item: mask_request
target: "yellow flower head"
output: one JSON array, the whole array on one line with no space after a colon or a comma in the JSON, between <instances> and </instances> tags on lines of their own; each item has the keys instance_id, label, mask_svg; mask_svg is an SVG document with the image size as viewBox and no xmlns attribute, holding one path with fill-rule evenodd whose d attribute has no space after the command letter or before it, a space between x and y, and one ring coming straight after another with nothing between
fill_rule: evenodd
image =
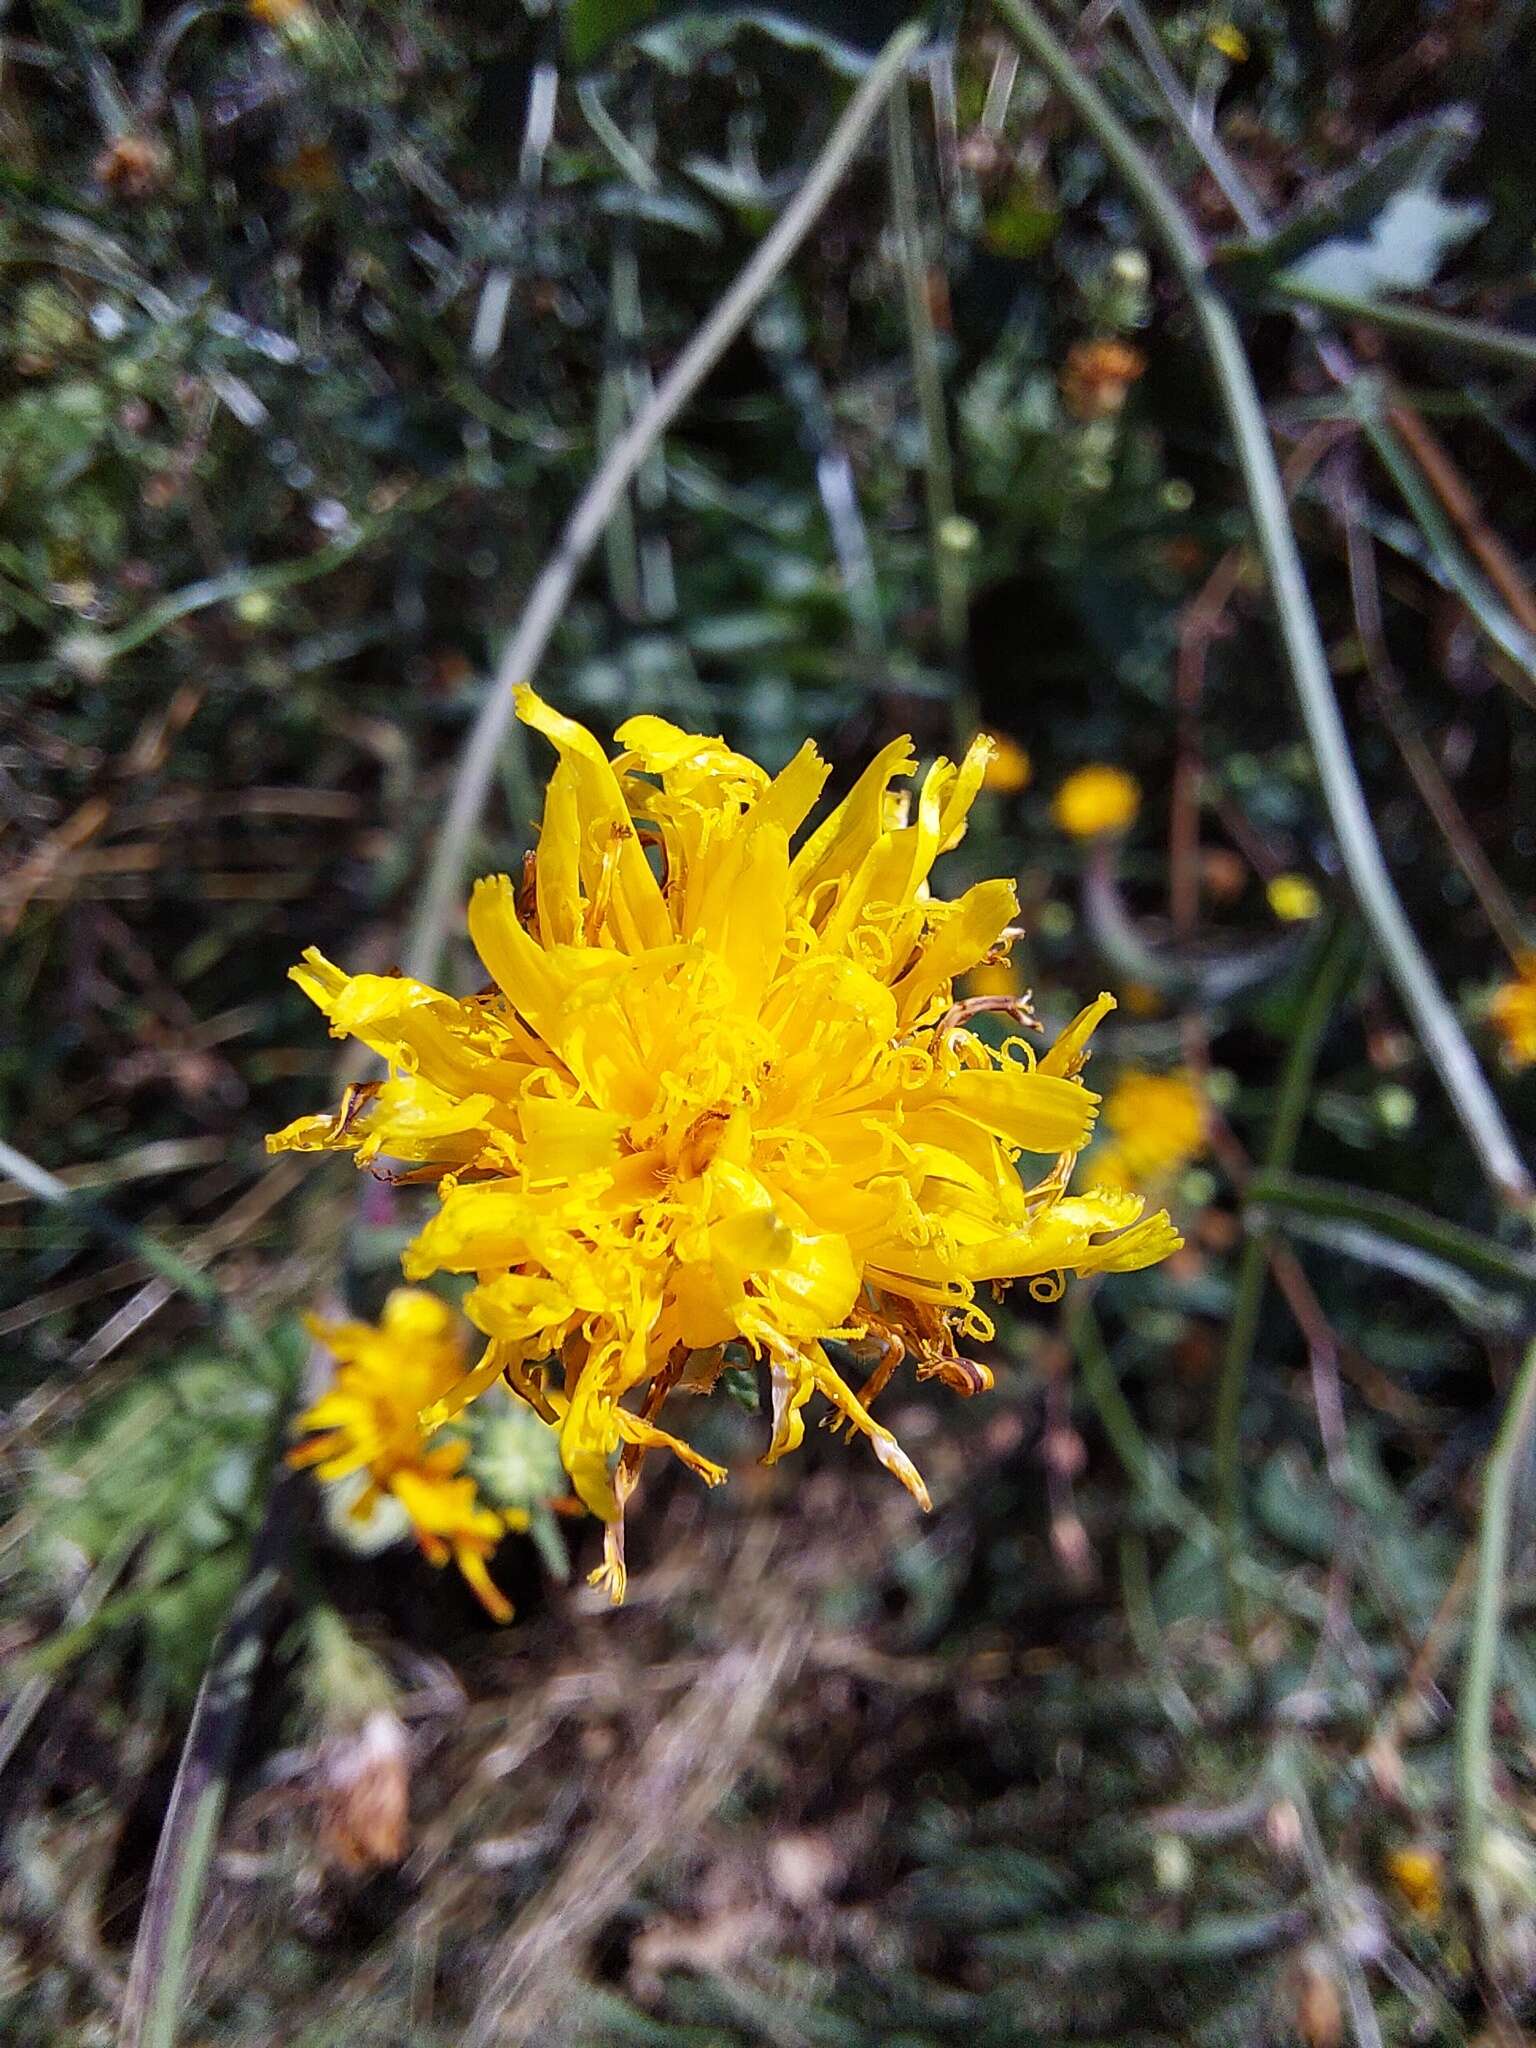
<instances>
[{"instance_id":1,"label":"yellow flower head","mask_svg":"<svg viewBox=\"0 0 1536 2048\"><path fill-rule=\"evenodd\" d=\"M470 1450L467 1441L452 1438L432 1448L421 1416L462 1382L467 1368L465 1339L453 1311L435 1296L419 1289L398 1288L388 1296L380 1323L307 1321L312 1334L332 1352L338 1365L331 1388L298 1421L305 1438L288 1455L295 1467L314 1467L320 1480L333 1481L366 1471L367 1481L351 1512L366 1517L382 1494L390 1494L404 1510L428 1559L440 1565L453 1560L492 1615L510 1620L512 1609L489 1578L486 1563L507 1527L504 1518L478 1502L474 1481L460 1470Z\"/></svg>"},{"instance_id":2,"label":"yellow flower head","mask_svg":"<svg viewBox=\"0 0 1536 2048\"><path fill-rule=\"evenodd\" d=\"M1443 1909L1445 1869L1444 1858L1436 1849L1422 1845L1401 1846L1389 1852L1385 1860L1386 1875L1396 1891L1417 1917L1430 1922L1438 1920Z\"/></svg>"},{"instance_id":3,"label":"yellow flower head","mask_svg":"<svg viewBox=\"0 0 1536 2048\"><path fill-rule=\"evenodd\" d=\"M1503 1042L1507 1057L1516 1068L1536 1064L1536 951L1519 955L1514 978L1504 983L1495 991L1490 1008L1491 1021Z\"/></svg>"},{"instance_id":4,"label":"yellow flower head","mask_svg":"<svg viewBox=\"0 0 1536 2048\"><path fill-rule=\"evenodd\" d=\"M437 1423L501 1376L557 1429L574 1490L610 1527L606 1583L623 1591L619 1524L644 1449L670 1448L711 1484L725 1475L656 1421L671 1390L706 1391L734 1348L768 1365L774 1398L769 1463L801 1443L806 1403L819 1393L925 1505L923 1480L868 1405L901 1358L967 1392L990 1382L956 1347L994 1334L976 1289L1024 1278L1039 1298L1055 1299L1068 1272L1126 1271L1158 1261L1179 1243L1170 1221L1130 1194L1069 1195L1068 1178L1098 1105L1080 1078L1089 1033L1114 1002L1104 994L1042 1055L1017 1037L996 1051L967 1027L974 1005L955 1005L952 983L1004 942L1017 906L1011 881L982 881L951 902L929 893L936 858L960 840L991 751L987 740L929 770L911 804L891 800L891 783L916 768L906 739L885 747L841 804L805 831L829 770L808 744L776 778L723 744L646 715L626 722L611 760L591 734L524 688L518 713L556 747L537 850L518 885L499 875L475 885L467 922L492 985L464 1000L398 975L347 975L312 950L293 974L340 1035L361 1037L391 1068L384 1083L350 1093L335 1117L305 1117L267 1141L274 1150L351 1149L363 1165L385 1155L439 1181L439 1206L403 1259L408 1279L446 1270L475 1276L465 1308L490 1343L480 1363L425 1416ZM828 1354L830 1340L868 1361L869 1381L855 1393Z\"/></svg>"},{"instance_id":5,"label":"yellow flower head","mask_svg":"<svg viewBox=\"0 0 1536 2048\"><path fill-rule=\"evenodd\" d=\"M993 750L983 775L983 787L1000 795L1014 795L1024 790L1032 780L1033 769L1030 756L1026 749L1006 734L988 733Z\"/></svg>"},{"instance_id":6,"label":"yellow flower head","mask_svg":"<svg viewBox=\"0 0 1536 2048\"><path fill-rule=\"evenodd\" d=\"M1206 41L1234 64L1245 62L1251 53L1247 37L1231 22L1219 22L1207 31Z\"/></svg>"},{"instance_id":7,"label":"yellow flower head","mask_svg":"<svg viewBox=\"0 0 1536 2048\"><path fill-rule=\"evenodd\" d=\"M1017 963L1010 957L978 963L965 977L963 985L967 999L981 998L990 1004L995 1000L999 1009L1007 1001L1022 1002L1026 997Z\"/></svg>"},{"instance_id":8,"label":"yellow flower head","mask_svg":"<svg viewBox=\"0 0 1536 2048\"><path fill-rule=\"evenodd\" d=\"M1322 900L1317 889L1309 879L1297 873L1283 873L1274 877L1267 885L1266 896L1271 910L1281 921L1289 923L1310 921L1318 916L1322 907Z\"/></svg>"},{"instance_id":9,"label":"yellow flower head","mask_svg":"<svg viewBox=\"0 0 1536 2048\"><path fill-rule=\"evenodd\" d=\"M1108 1140L1092 1154L1085 1172L1097 1184L1124 1188L1166 1180L1198 1156L1205 1145L1205 1105L1198 1086L1187 1072L1161 1074L1136 1070L1125 1073L1106 1096L1100 1124Z\"/></svg>"},{"instance_id":10,"label":"yellow flower head","mask_svg":"<svg viewBox=\"0 0 1536 2048\"><path fill-rule=\"evenodd\" d=\"M1076 770L1061 783L1052 802L1052 815L1058 827L1073 838L1088 838L1124 830L1135 820L1140 804L1140 786L1128 772L1109 764L1093 763Z\"/></svg>"}]
</instances>

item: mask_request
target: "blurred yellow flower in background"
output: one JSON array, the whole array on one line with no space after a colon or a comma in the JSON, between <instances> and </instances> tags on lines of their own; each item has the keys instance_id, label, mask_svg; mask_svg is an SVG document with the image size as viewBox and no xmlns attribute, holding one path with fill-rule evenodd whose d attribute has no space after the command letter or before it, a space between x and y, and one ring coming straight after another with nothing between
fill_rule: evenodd
<instances>
[{"instance_id":1,"label":"blurred yellow flower in background","mask_svg":"<svg viewBox=\"0 0 1536 2048\"><path fill-rule=\"evenodd\" d=\"M474 1275L466 1313L490 1341L478 1365L424 1403L430 1428L501 1378L556 1427L573 1488L610 1529L602 1581L623 1595L622 1508L645 1450L668 1448L711 1484L725 1473L657 1423L672 1391L707 1392L734 1351L770 1367L772 1462L801 1443L806 1403L818 1393L925 1506L924 1481L869 1406L903 1357L963 1392L991 1383L956 1347L994 1335L976 1289L1024 1278L1042 1300L1059 1296L1068 1272L1128 1271L1163 1259L1180 1241L1166 1214L1145 1215L1139 1194L1067 1191L1099 1101L1079 1078L1091 1033L1114 1000L1101 994L1045 1054L1015 1037L996 1050L971 1030L953 983L1005 945L1018 904L1011 881L979 881L953 902L931 895L933 863L960 840L993 751L990 740L930 767L913 801L890 788L917 767L907 739L885 746L843 802L804 832L829 770L808 743L776 778L722 743L645 715L626 722L611 760L589 732L523 688L518 714L556 747L536 856L519 886L498 875L475 885L467 922L493 986L464 1000L399 975L347 975L312 950L293 974L341 1036L357 1036L389 1062L389 1078L269 1138L273 1150L350 1149L363 1165L385 1154L439 1180L439 1206L403 1259L409 1280L443 1270ZM826 1349L830 1340L868 1365L863 1388L849 1386Z\"/></svg>"},{"instance_id":2,"label":"blurred yellow flower in background","mask_svg":"<svg viewBox=\"0 0 1536 2048\"><path fill-rule=\"evenodd\" d=\"M1266 888L1266 898L1273 913L1283 922L1304 922L1317 918L1322 908L1322 899L1316 887L1304 876L1294 873L1283 873L1272 878Z\"/></svg>"},{"instance_id":3,"label":"blurred yellow flower in background","mask_svg":"<svg viewBox=\"0 0 1536 2048\"><path fill-rule=\"evenodd\" d=\"M1443 1856L1435 1849L1419 1845L1393 1849L1385 1858L1385 1873L1396 1891L1417 1917L1431 1923L1439 1919L1444 1903L1445 1865Z\"/></svg>"},{"instance_id":4,"label":"blurred yellow flower in background","mask_svg":"<svg viewBox=\"0 0 1536 2048\"><path fill-rule=\"evenodd\" d=\"M1087 1160L1084 1173L1094 1184L1120 1188L1165 1182L1200 1155L1206 1143L1206 1111L1203 1097L1191 1074L1182 1071L1163 1074L1131 1069L1118 1079L1105 1098L1100 1121L1102 1140Z\"/></svg>"},{"instance_id":5,"label":"blurred yellow flower in background","mask_svg":"<svg viewBox=\"0 0 1536 2048\"><path fill-rule=\"evenodd\" d=\"M322 1481L339 1481L364 1472L367 1481L348 1511L359 1520L367 1516L382 1495L389 1494L404 1511L427 1558L439 1566L452 1559L488 1610L499 1620L511 1619L512 1608L488 1577L487 1562L508 1526L508 1518L480 1504L473 1480L460 1470L469 1454L469 1442L453 1437L433 1448L421 1415L462 1381L468 1365L461 1321L443 1301L421 1289L397 1288L388 1296L379 1325L306 1319L311 1332L337 1359L332 1387L299 1418L298 1428L305 1438L288 1453L291 1465L314 1470Z\"/></svg>"},{"instance_id":6,"label":"blurred yellow flower in background","mask_svg":"<svg viewBox=\"0 0 1536 2048\"><path fill-rule=\"evenodd\" d=\"M1022 792L1032 780L1033 768L1031 758L1026 749L1008 735L989 731L985 736L992 744L992 752L983 774L983 787L997 794L1010 795Z\"/></svg>"},{"instance_id":7,"label":"blurred yellow flower in background","mask_svg":"<svg viewBox=\"0 0 1536 2048\"><path fill-rule=\"evenodd\" d=\"M1124 770L1109 764L1092 763L1073 771L1057 789L1052 805L1052 817L1059 828L1074 838L1090 838L1106 833L1123 831L1133 822L1139 809L1141 794L1138 782Z\"/></svg>"},{"instance_id":8,"label":"blurred yellow flower in background","mask_svg":"<svg viewBox=\"0 0 1536 2048\"><path fill-rule=\"evenodd\" d=\"M1490 1018L1503 1043L1506 1054L1515 1066L1522 1067L1536 1063L1536 951L1521 954L1516 961L1516 977L1504 983L1495 991L1490 1007Z\"/></svg>"}]
</instances>

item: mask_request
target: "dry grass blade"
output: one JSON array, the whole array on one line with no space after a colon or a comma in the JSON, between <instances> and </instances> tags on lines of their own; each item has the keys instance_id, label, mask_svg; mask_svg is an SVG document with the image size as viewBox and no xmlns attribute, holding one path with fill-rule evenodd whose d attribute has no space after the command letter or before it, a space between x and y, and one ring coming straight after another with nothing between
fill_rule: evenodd
<instances>
[{"instance_id":1,"label":"dry grass blade","mask_svg":"<svg viewBox=\"0 0 1536 2048\"><path fill-rule=\"evenodd\" d=\"M197 1917L252 1687L284 1586L292 1482L284 1475L272 1489L244 1585L231 1610L199 1690L152 1867L119 2024L118 2048L170 2048L175 2039Z\"/></svg>"},{"instance_id":2,"label":"dry grass blade","mask_svg":"<svg viewBox=\"0 0 1536 2048\"><path fill-rule=\"evenodd\" d=\"M749 1642L735 1642L718 1657L676 1708L662 1720L605 1807L601 1818L549 1886L518 1917L493 1960L464 2048L502 2048L552 2040L560 2002L568 1994L573 1956L582 1942L623 1903L646 1866L696 1835L736 1781L757 1727L794 1673L795 1635L788 1615L780 1615Z\"/></svg>"}]
</instances>

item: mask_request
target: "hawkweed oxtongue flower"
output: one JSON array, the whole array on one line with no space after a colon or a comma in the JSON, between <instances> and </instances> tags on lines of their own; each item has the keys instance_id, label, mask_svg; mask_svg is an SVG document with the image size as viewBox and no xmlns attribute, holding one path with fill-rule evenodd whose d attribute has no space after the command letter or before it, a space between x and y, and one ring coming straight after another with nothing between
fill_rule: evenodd
<instances>
[{"instance_id":1,"label":"hawkweed oxtongue flower","mask_svg":"<svg viewBox=\"0 0 1536 2048\"><path fill-rule=\"evenodd\" d=\"M306 1319L311 1334L334 1355L336 1369L329 1389L298 1419L301 1439L288 1454L291 1465L312 1468L323 1482L351 1481L358 1488L348 1512L361 1522L386 1495L402 1510L425 1556L436 1566L453 1561L488 1611L499 1620L511 1619L512 1608L489 1577L488 1561L509 1526L526 1526L482 1504L473 1478L461 1470L470 1454L469 1440L455 1435L432 1440L441 1422L431 1411L463 1383L468 1366L466 1342L458 1319L448 1305L423 1289L397 1288L388 1296L379 1324Z\"/></svg>"},{"instance_id":2,"label":"hawkweed oxtongue flower","mask_svg":"<svg viewBox=\"0 0 1536 2048\"><path fill-rule=\"evenodd\" d=\"M646 715L626 722L612 760L589 732L523 689L518 713L557 748L537 847L518 882L496 875L474 886L467 923L492 984L464 1000L399 975L348 975L312 950L293 974L339 1035L359 1038L389 1063L389 1078L269 1138L273 1150L345 1149L438 1182L438 1207L403 1259L409 1280L444 1271L474 1276L466 1313L489 1341L482 1359L422 1419L437 1425L500 1377L558 1429L564 1467L584 1504L609 1525L605 1581L623 1594L622 1508L645 1450L670 1449L711 1485L725 1473L658 1423L672 1390L707 1391L734 1347L768 1366L773 1394L770 1464L802 1442L806 1403L819 1394L925 1506L923 1480L869 1406L902 1358L965 1393L992 1382L959 1348L995 1334L977 1288L1023 1280L1043 1300L1059 1296L1066 1274L1132 1270L1164 1258L1180 1241L1168 1219L1125 1190L1069 1193L1069 1171L1090 1134L1098 1100L1080 1078L1089 1036L1114 999L1100 995L1046 1053L1015 1036L995 1050L969 1026L979 1006L1024 1010L1018 998L954 1002L955 977L1007 951L1017 904L1011 881L981 881L951 902L929 892L934 862L961 839L991 751L980 739L959 765L940 759L912 798L891 788L917 766L905 738L884 748L842 803L806 830L829 770L808 743L776 778L723 744ZM831 1342L868 1374L856 1391L832 1360Z\"/></svg>"}]
</instances>

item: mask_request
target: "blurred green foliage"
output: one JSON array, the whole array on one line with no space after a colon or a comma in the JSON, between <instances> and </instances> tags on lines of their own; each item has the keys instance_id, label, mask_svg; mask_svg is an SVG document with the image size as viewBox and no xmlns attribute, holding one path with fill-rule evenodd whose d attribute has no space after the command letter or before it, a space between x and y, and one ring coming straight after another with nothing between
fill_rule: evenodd
<instances>
[{"instance_id":1,"label":"blurred green foliage","mask_svg":"<svg viewBox=\"0 0 1536 2048\"><path fill-rule=\"evenodd\" d=\"M44 1665L57 1670L63 1659L116 1638L124 1625L145 1630L142 1650L154 1707L162 1688L184 1703L202 1675L210 1641L222 1621L244 1570L247 1546L262 1511L282 1423L295 1383L303 1340L295 1325L277 1327L262 1357L268 1375L257 1378L251 1362L218 1355L184 1355L94 1407L77 1427L51 1436L30 1479L23 1511L31 1520L30 1559L41 1580L31 1596L44 1602L73 1576L81 1559L114 1574L132 1562L133 1591L104 1601L77 1629L49 1646Z\"/></svg>"}]
</instances>

